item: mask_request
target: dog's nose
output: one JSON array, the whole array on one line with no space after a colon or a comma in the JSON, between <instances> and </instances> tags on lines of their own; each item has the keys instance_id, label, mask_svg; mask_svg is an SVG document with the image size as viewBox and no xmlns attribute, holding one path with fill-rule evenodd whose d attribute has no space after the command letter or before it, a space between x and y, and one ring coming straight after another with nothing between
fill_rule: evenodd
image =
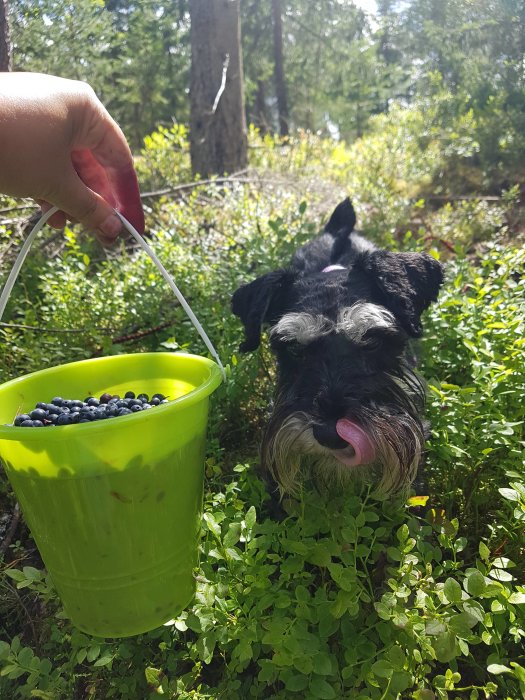
<instances>
[{"instance_id":1,"label":"dog's nose","mask_svg":"<svg viewBox=\"0 0 525 700\"><path fill-rule=\"evenodd\" d=\"M319 444L330 449L343 449L348 447L349 443L338 435L336 428L336 422L332 424L314 424L313 429L313 436Z\"/></svg>"}]
</instances>

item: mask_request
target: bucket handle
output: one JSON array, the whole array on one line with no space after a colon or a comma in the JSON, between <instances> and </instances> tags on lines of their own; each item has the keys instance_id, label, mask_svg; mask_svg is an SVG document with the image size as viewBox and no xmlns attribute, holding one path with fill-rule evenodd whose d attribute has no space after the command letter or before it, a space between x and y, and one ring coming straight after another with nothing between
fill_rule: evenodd
<instances>
[{"instance_id":1,"label":"bucket handle","mask_svg":"<svg viewBox=\"0 0 525 700\"><path fill-rule=\"evenodd\" d=\"M115 212L127 230L149 256L174 294L213 357L219 366L223 379L226 380L226 373L216 350L208 336L186 300L178 288L173 278L167 271L153 250L130 222L119 212ZM1 320L14 285L32 244L36 236L52 215L59 211L58 207L53 207L42 215L24 242L6 282L0 296L0 320Z\"/></svg>"}]
</instances>

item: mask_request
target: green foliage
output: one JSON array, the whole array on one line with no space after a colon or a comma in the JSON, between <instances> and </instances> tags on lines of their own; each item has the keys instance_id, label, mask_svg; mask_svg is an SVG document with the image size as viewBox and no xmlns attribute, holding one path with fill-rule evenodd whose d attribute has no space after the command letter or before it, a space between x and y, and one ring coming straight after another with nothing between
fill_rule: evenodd
<instances>
[{"instance_id":1,"label":"green foliage","mask_svg":"<svg viewBox=\"0 0 525 700\"><path fill-rule=\"evenodd\" d=\"M25 530L6 553L0 570L0 697L57 700L147 699L158 696L197 700L212 698L395 700L400 699L519 698L524 692L525 594L525 488L523 440L525 374L524 309L524 250L509 242L508 207L516 205L513 191L498 205L468 201L436 210L425 205L418 183L437 172L444 159L432 126L435 112L414 107L377 118L373 132L349 147L302 133L284 143L252 133L253 161L249 176L179 189L174 194L148 198L148 234L230 369L230 380L214 395L206 464L207 475L196 598L178 618L151 633L124 640L93 639L72 628L43 569L31 553L32 541ZM241 328L229 309L230 294L240 284L277 266L318 230L346 189L358 203L360 226L379 243L447 255L447 281L439 301L427 314L421 350L422 369L429 382L428 498L401 503L381 502L365 489L323 494L307 483L299 500L285 500L283 519L275 520L266 490L255 471L258 432L271 393L272 369L266 346L251 356L238 356ZM3 379L54 364L104 354L165 349L205 352L199 339L146 256L123 245L106 254L77 229L69 229L54 248L43 231L23 270L0 331L0 368ZM188 175L186 133L179 125L156 131L146 142L138 164L142 180L155 189ZM0 228L3 251L12 257L13 230ZM0 498L7 503L8 486L1 484Z\"/></svg>"}]
</instances>

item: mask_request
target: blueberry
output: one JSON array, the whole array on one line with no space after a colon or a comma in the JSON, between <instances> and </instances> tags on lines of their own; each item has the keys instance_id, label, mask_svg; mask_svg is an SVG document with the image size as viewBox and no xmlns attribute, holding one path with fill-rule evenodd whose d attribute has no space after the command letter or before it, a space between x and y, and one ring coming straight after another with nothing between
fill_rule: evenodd
<instances>
[{"instance_id":1,"label":"blueberry","mask_svg":"<svg viewBox=\"0 0 525 700\"><path fill-rule=\"evenodd\" d=\"M151 398L150 403L153 406L157 406L159 405L161 401L158 397L155 396Z\"/></svg>"},{"instance_id":2,"label":"blueberry","mask_svg":"<svg viewBox=\"0 0 525 700\"><path fill-rule=\"evenodd\" d=\"M30 416L27 414L21 414L17 416L16 416L14 421L14 425L16 426L20 426L24 421L26 421L30 420Z\"/></svg>"},{"instance_id":3,"label":"blueberry","mask_svg":"<svg viewBox=\"0 0 525 700\"><path fill-rule=\"evenodd\" d=\"M92 413L94 421L95 420L102 420L106 418L106 410L102 408L98 408Z\"/></svg>"},{"instance_id":4,"label":"blueberry","mask_svg":"<svg viewBox=\"0 0 525 700\"><path fill-rule=\"evenodd\" d=\"M22 428L23 427L33 427L33 421L30 419L26 419L20 424Z\"/></svg>"},{"instance_id":5,"label":"blueberry","mask_svg":"<svg viewBox=\"0 0 525 700\"><path fill-rule=\"evenodd\" d=\"M135 393L132 391L127 391L124 398L131 399L135 399Z\"/></svg>"},{"instance_id":6,"label":"blueberry","mask_svg":"<svg viewBox=\"0 0 525 700\"><path fill-rule=\"evenodd\" d=\"M100 403L106 404L109 402L112 397L112 395L108 393L105 393L100 396Z\"/></svg>"},{"instance_id":7,"label":"blueberry","mask_svg":"<svg viewBox=\"0 0 525 700\"><path fill-rule=\"evenodd\" d=\"M70 406L73 408L81 408L84 406L84 402L79 400L73 400L70 402Z\"/></svg>"},{"instance_id":8,"label":"blueberry","mask_svg":"<svg viewBox=\"0 0 525 700\"><path fill-rule=\"evenodd\" d=\"M40 409L47 410L49 405L43 402L38 402L40 403L37 403L35 408L38 409Z\"/></svg>"},{"instance_id":9,"label":"blueberry","mask_svg":"<svg viewBox=\"0 0 525 700\"><path fill-rule=\"evenodd\" d=\"M127 415L127 414L131 414L133 412L129 409L124 407L119 409L118 416Z\"/></svg>"},{"instance_id":10,"label":"blueberry","mask_svg":"<svg viewBox=\"0 0 525 700\"><path fill-rule=\"evenodd\" d=\"M146 402L145 404L144 402L142 406L143 410L152 408L152 406L151 404Z\"/></svg>"},{"instance_id":11,"label":"blueberry","mask_svg":"<svg viewBox=\"0 0 525 700\"><path fill-rule=\"evenodd\" d=\"M46 417L46 411L41 408L37 408L32 411L29 413L31 419L41 421Z\"/></svg>"},{"instance_id":12,"label":"blueberry","mask_svg":"<svg viewBox=\"0 0 525 700\"><path fill-rule=\"evenodd\" d=\"M129 406L129 401L126 399L121 399L116 402L117 407L120 408L128 408Z\"/></svg>"},{"instance_id":13,"label":"blueberry","mask_svg":"<svg viewBox=\"0 0 525 700\"><path fill-rule=\"evenodd\" d=\"M60 411L59 407L51 403L45 405L46 411L50 414L54 414L58 415L59 411Z\"/></svg>"},{"instance_id":14,"label":"blueberry","mask_svg":"<svg viewBox=\"0 0 525 700\"><path fill-rule=\"evenodd\" d=\"M163 401L166 397L163 394L157 393L152 396L152 400L155 399L159 399L159 401Z\"/></svg>"},{"instance_id":15,"label":"blueberry","mask_svg":"<svg viewBox=\"0 0 525 700\"><path fill-rule=\"evenodd\" d=\"M131 412L138 412L143 410L143 408L142 404L139 405L135 404L130 407Z\"/></svg>"},{"instance_id":16,"label":"blueberry","mask_svg":"<svg viewBox=\"0 0 525 700\"><path fill-rule=\"evenodd\" d=\"M38 420L33 420L32 423L32 427L44 427L44 423L42 421Z\"/></svg>"},{"instance_id":17,"label":"blueberry","mask_svg":"<svg viewBox=\"0 0 525 700\"><path fill-rule=\"evenodd\" d=\"M67 425L72 423L72 419L70 414L63 413L58 416L56 423L58 425Z\"/></svg>"},{"instance_id":18,"label":"blueberry","mask_svg":"<svg viewBox=\"0 0 525 700\"><path fill-rule=\"evenodd\" d=\"M148 403L149 401L149 397L147 394L143 393L142 393L135 397L143 403Z\"/></svg>"},{"instance_id":19,"label":"blueberry","mask_svg":"<svg viewBox=\"0 0 525 700\"><path fill-rule=\"evenodd\" d=\"M167 404L168 402L168 400L166 399L164 399L160 401L160 404Z\"/></svg>"},{"instance_id":20,"label":"blueberry","mask_svg":"<svg viewBox=\"0 0 525 700\"><path fill-rule=\"evenodd\" d=\"M62 406L65 400L60 397L56 397L52 399L51 403L57 406Z\"/></svg>"},{"instance_id":21,"label":"blueberry","mask_svg":"<svg viewBox=\"0 0 525 700\"><path fill-rule=\"evenodd\" d=\"M98 401L100 400L95 397L91 397L87 399L85 403L89 406L94 407L98 407L101 403L105 403L107 402Z\"/></svg>"}]
</instances>

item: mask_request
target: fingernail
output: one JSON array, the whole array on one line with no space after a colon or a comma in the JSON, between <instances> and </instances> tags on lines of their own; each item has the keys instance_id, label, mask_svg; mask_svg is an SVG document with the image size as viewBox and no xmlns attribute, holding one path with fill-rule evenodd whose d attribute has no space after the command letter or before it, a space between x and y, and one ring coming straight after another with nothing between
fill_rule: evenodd
<instances>
[{"instance_id":1,"label":"fingernail","mask_svg":"<svg viewBox=\"0 0 525 700\"><path fill-rule=\"evenodd\" d=\"M112 214L107 217L99 226L100 232L106 237L112 239L116 238L122 230L122 223L116 215Z\"/></svg>"}]
</instances>

